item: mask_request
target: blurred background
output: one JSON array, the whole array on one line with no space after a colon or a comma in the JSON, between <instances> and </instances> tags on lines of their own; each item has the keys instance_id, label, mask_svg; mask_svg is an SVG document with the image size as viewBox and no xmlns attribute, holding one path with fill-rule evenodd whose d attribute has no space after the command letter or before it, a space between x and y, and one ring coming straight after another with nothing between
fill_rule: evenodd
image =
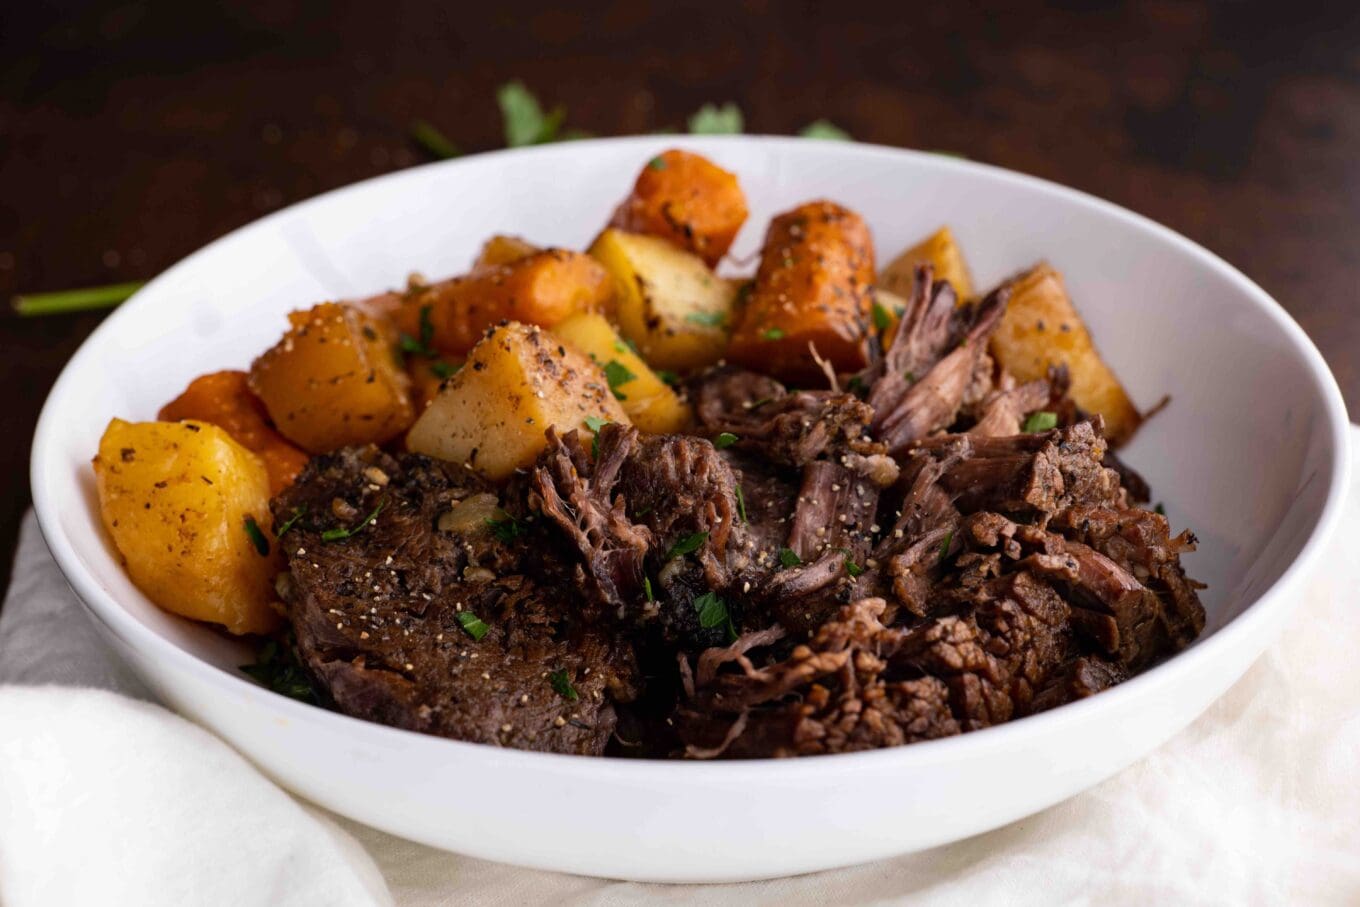
<instances>
[{"instance_id":1,"label":"blurred background","mask_svg":"<svg viewBox=\"0 0 1360 907\"><path fill-rule=\"evenodd\" d=\"M1352 408L1360 404L1360 254L1360 7L1193 2L1008 3L1001 10L963 3L833 5L802 2L666 3L329 3L310 0L259 0L231 3L3 4L0 27L0 296L148 279L205 243L264 214L337 186L436 159L411 131L424 120L466 154L505 146L497 88L517 78L549 109L562 105L567 126L601 136L680 129L703 104L735 104L748 132L790 133L823 118L862 141L949 152L1054 180L1114 201L1170 226L1236 264L1288 308L1326 355ZM99 313L21 318L0 314L0 374L9 404L1 411L0 588L7 588L17 522L28 503L28 445L39 408L62 365L103 316Z\"/></svg>"}]
</instances>

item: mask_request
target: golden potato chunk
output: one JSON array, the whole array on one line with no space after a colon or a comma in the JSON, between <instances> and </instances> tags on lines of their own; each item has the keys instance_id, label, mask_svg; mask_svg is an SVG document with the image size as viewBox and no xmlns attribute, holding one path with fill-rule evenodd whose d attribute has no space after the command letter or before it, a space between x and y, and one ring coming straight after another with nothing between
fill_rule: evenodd
<instances>
[{"instance_id":1,"label":"golden potato chunk","mask_svg":"<svg viewBox=\"0 0 1360 907\"><path fill-rule=\"evenodd\" d=\"M608 229L599 236L589 251L613 275L615 287L615 317L623 335L636 346L642 357L655 368L675 370L693 370L712 364L724 356L739 284L716 275L700 258L657 237Z\"/></svg>"},{"instance_id":2,"label":"golden potato chunk","mask_svg":"<svg viewBox=\"0 0 1360 907\"><path fill-rule=\"evenodd\" d=\"M113 418L105 432L93 463L102 520L135 584L158 606L181 616L217 624L236 634L270 632L280 623L272 604L275 600L274 579L280 567L279 553L270 531L270 477L262 461L216 425L197 421L132 423Z\"/></svg>"},{"instance_id":3,"label":"golden potato chunk","mask_svg":"<svg viewBox=\"0 0 1360 907\"><path fill-rule=\"evenodd\" d=\"M1071 379L1070 395L1080 408L1089 413L1100 413L1105 419L1106 435L1114 445L1126 440L1141 422L1142 417L1110 367L1102 359L1087 328L1068 295L1060 273L1044 262L1013 279L1011 296L1003 319L991 342L990 351L994 358L1021 383L1044 377L1051 365L1066 365Z\"/></svg>"},{"instance_id":4,"label":"golden potato chunk","mask_svg":"<svg viewBox=\"0 0 1360 907\"><path fill-rule=\"evenodd\" d=\"M917 265L929 263L934 266L935 280L948 280L953 287L961 303L973 298L974 292L969 268L950 228L946 224L919 243L907 249L883 269L878 279L878 286L901 297L910 298L914 283L914 272Z\"/></svg>"},{"instance_id":5,"label":"golden potato chunk","mask_svg":"<svg viewBox=\"0 0 1360 907\"><path fill-rule=\"evenodd\" d=\"M406 436L409 450L456 463L464 463L494 480L506 479L516 469L531 465L546 444L545 431L550 425L563 432L578 428L588 435L595 420L629 423L629 418L611 391L600 367L555 337L535 326L511 322L493 328L471 351L464 366L446 382Z\"/></svg>"},{"instance_id":6,"label":"golden potato chunk","mask_svg":"<svg viewBox=\"0 0 1360 907\"><path fill-rule=\"evenodd\" d=\"M397 360L387 327L351 306L325 302L309 310L289 314L291 328L279 343L255 360L250 371L250 388L262 401L279 432L311 454L322 453L347 445L385 442L408 428L414 415L407 378Z\"/></svg>"},{"instance_id":7,"label":"golden potato chunk","mask_svg":"<svg viewBox=\"0 0 1360 907\"><path fill-rule=\"evenodd\" d=\"M690 420L689 408L678 396L616 332L606 318L596 313L580 313L559 324L552 332L573 348L585 354L603 368L608 382L634 425L645 433L666 434L680 431Z\"/></svg>"}]
</instances>

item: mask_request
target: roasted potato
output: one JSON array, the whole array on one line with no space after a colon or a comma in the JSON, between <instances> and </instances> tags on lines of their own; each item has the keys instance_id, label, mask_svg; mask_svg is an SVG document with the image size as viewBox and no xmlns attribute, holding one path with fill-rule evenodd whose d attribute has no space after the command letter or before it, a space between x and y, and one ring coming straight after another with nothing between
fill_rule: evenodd
<instances>
[{"instance_id":1,"label":"roasted potato","mask_svg":"<svg viewBox=\"0 0 1360 907\"><path fill-rule=\"evenodd\" d=\"M736 176L698 155L673 148L648 161L639 174L632 192L614 213L609 226L628 232L655 235L697 255L712 268L727 252L748 214L745 197Z\"/></svg>"},{"instance_id":2,"label":"roasted potato","mask_svg":"<svg viewBox=\"0 0 1360 907\"><path fill-rule=\"evenodd\" d=\"M599 262L586 255L556 248L533 253L508 263L482 266L463 276L420 287L408 288L395 321L409 335L411 321L427 320L430 343L440 352L457 356L465 355L491 326L508 319L550 328L576 312L608 309L614 292L614 283Z\"/></svg>"},{"instance_id":3,"label":"roasted potato","mask_svg":"<svg viewBox=\"0 0 1360 907\"><path fill-rule=\"evenodd\" d=\"M409 450L471 467L494 480L506 479L515 469L531 465L546 445L545 430L550 425L564 432L575 428L590 434L588 419L628 424L629 418L609 389L604 372L585 355L567 347L560 340L535 326L512 322L495 327L472 349L464 366L447 382L407 435Z\"/></svg>"},{"instance_id":4,"label":"roasted potato","mask_svg":"<svg viewBox=\"0 0 1360 907\"><path fill-rule=\"evenodd\" d=\"M1114 445L1126 440L1138 426L1142 417L1115 375L1101 357L1088 330L1069 297L1060 273L1044 262L1013 279L1008 306L998 329L991 340L990 351L993 357L1021 383L1044 377L1051 365L1066 364L1071 380L1070 395L1080 408L1089 413L1100 413L1105 419L1106 435Z\"/></svg>"},{"instance_id":5,"label":"roasted potato","mask_svg":"<svg viewBox=\"0 0 1360 907\"><path fill-rule=\"evenodd\" d=\"M276 494L288 486L307 463L308 455L287 440L270 425L264 404L250 391L248 375L243 371L227 370L203 375L193 380L179 397L164 406L158 414L158 420L170 422L193 420L211 423L227 431L234 440L259 456L269 474L271 494Z\"/></svg>"},{"instance_id":6,"label":"roasted potato","mask_svg":"<svg viewBox=\"0 0 1360 907\"><path fill-rule=\"evenodd\" d=\"M633 343L647 362L658 369L693 370L714 363L723 356L738 288L736 283L717 276L697 255L679 249L664 239L610 228L600 235L590 249L590 255L602 263L615 280L615 317L624 337Z\"/></svg>"},{"instance_id":7,"label":"roasted potato","mask_svg":"<svg viewBox=\"0 0 1360 907\"><path fill-rule=\"evenodd\" d=\"M961 303L973 298L974 292L969 268L950 228L946 224L919 243L907 249L883 269L878 279L878 286L901 297L910 298L914 282L914 273L916 265L929 263L933 266L936 280L947 280L953 287Z\"/></svg>"},{"instance_id":8,"label":"roasted potato","mask_svg":"<svg viewBox=\"0 0 1360 907\"><path fill-rule=\"evenodd\" d=\"M262 401L279 432L308 452L321 453L347 445L385 442L405 430L414 418L408 379L398 363L388 328L353 307L325 302L309 310L289 314L291 327L279 343L255 360L250 371L249 387Z\"/></svg>"},{"instance_id":9,"label":"roasted potato","mask_svg":"<svg viewBox=\"0 0 1360 907\"><path fill-rule=\"evenodd\" d=\"M689 408L677 395L617 333L607 319L596 313L580 313L559 324L552 332L569 346L584 354L603 367L611 388L634 425L642 431L658 434L679 432L690 420Z\"/></svg>"},{"instance_id":10,"label":"roasted potato","mask_svg":"<svg viewBox=\"0 0 1360 907\"><path fill-rule=\"evenodd\" d=\"M279 553L270 532L270 479L262 461L216 425L200 421L129 423L116 418L108 425L93 463L102 519L134 583L158 606L185 617L220 624L232 633L266 633L278 626L279 616L274 607L274 579L280 567Z\"/></svg>"},{"instance_id":11,"label":"roasted potato","mask_svg":"<svg viewBox=\"0 0 1360 907\"><path fill-rule=\"evenodd\" d=\"M492 267L511 264L542 250L538 247L519 237L499 234L493 236L485 242L474 264L474 270L485 267Z\"/></svg>"},{"instance_id":12,"label":"roasted potato","mask_svg":"<svg viewBox=\"0 0 1360 907\"><path fill-rule=\"evenodd\" d=\"M867 362L874 265L872 241L867 226L857 214L832 202L815 200L774 218L767 233L755 282L740 313L728 349L729 360L791 382L810 383L821 380L823 372L812 357L811 346L839 372L860 370Z\"/></svg>"}]
</instances>

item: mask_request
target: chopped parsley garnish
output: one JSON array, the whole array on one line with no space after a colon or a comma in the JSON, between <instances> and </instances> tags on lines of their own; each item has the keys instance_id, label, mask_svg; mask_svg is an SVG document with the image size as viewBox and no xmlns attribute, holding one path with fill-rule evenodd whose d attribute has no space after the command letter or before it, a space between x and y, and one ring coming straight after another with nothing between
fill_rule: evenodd
<instances>
[{"instance_id":1,"label":"chopped parsley garnish","mask_svg":"<svg viewBox=\"0 0 1360 907\"><path fill-rule=\"evenodd\" d=\"M697 551L708 538L708 532L696 532L682 538L670 547L664 559L668 561Z\"/></svg>"},{"instance_id":2,"label":"chopped parsley garnish","mask_svg":"<svg viewBox=\"0 0 1360 907\"><path fill-rule=\"evenodd\" d=\"M550 672L550 682L553 690L568 701L577 701L579 696L570 679L565 669L560 669Z\"/></svg>"},{"instance_id":3,"label":"chopped parsley garnish","mask_svg":"<svg viewBox=\"0 0 1360 907\"><path fill-rule=\"evenodd\" d=\"M688 129L690 133L715 135L726 134L741 134L744 130L744 118L740 109L733 103L728 102L720 107L710 103L704 105L688 119Z\"/></svg>"},{"instance_id":4,"label":"chopped parsley garnish","mask_svg":"<svg viewBox=\"0 0 1360 907\"><path fill-rule=\"evenodd\" d=\"M858 375L854 375L849 378L846 385L847 390L856 396L863 397L867 388L862 378Z\"/></svg>"},{"instance_id":5,"label":"chopped parsley garnish","mask_svg":"<svg viewBox=\"0 0 1360 907\"><path fill-rule=\"evenodd\" d=\"M630 352L634 354L639 354L636 345L630 340L626 338L621 338L613 342L613 347L617 353L626 353Z\"/></svg>"},{"instance_id":6,"label":"chopped parsley garnish","mask_svg":"<svg viewBox=\"0 0 1360 907\"><path fill-rule=\"evenodd\" d=\"M323 532L321 536L323 541L335 541L349 538L356 534L373 522L385 506L386 501L384 498L362 522L351 528L334 528Z\"/></svg>"},{"instance_id":7,"label":"chopped parsley garnish","mask_svg":"<svg viewBox=\"0 0 1360 907\"><path fill-rule=\"evenodd\" d=\"M722 432L715 437L713 444L716 448L721 450L731 446L739 440L737 435L729 432Z\"/></svg>"},{"instance_id":8,"label":"chopped parsley garnish","mask_svg":"<svg viewBox=\"0 0 1360 907\"><path fill-rule=\"evenodd\" d=\"M270 546L268 540L253 517L247 516L244 522L244 529L260 556L267 557L270 551Z\"/></svg>"},{"instance_id":9,"label":"chopped parsley garnish","mask_svg":"<svg viewBox=\"0 0 1360 907\"><path fill-rule=\"evenodd\" d=\"M686 315L686 321L710 327L722 327L726 321L724 313L718 312L691 312Z\"/></svg>"},{"instance_id":10,"label":"chopped parsley garnish","mask_svg":"<svg viewBox=\"0 0 1360 907\"><path fill-rule=\"evenodd\" d=\"M799 133L801 137L811 139L843 141L854 141L849 133L825 119L819 119L804 127Z\"/></svg>"},{"instance_id":11,"label":"chopped parsley garnish","mask_svg":"<svg viewBox=\"0 0 1360 907\"><path fill-rule=\"evenodd\" d=\"M280 538L295 526L305 513L307 508L299 506L294 508L292 515L279 527L275 533L275 538Z\"/></svg>"},{"instance_id":12,"label":"chopped parsley garnish","mask_svg":"<svg viewBox=\"0 0 1360 907\"><path fill-rule=\"evenodd\" d=\"M847 573L850 577L855 578L859 576L864 572L864 568L859 565L847 557L844 561L844 565Z\"/></svg>"},{"instance_id":13,"label":"chopped parsley garnish","mask_svg":"<svg viewBox=\"0 0 1360 907\"><path fill-rule=\"evenodd\" d=\"M267 639L259 648L255 664L238 666L240 670L273 692L304 702L316 704L317 700L307 674L296 660L290 645L281 646L276 639Z\"/></svg>"},{"instance_id":14,"label":"chopped parsley garnish","mask_svg":"<svg viewBox=\"0 0 1360 907\"><path fill-rule=\"evenodd\" d=\"M520 81L516 80L501 86L497 92L497 101L503 116L506 145L513 148L556 141L566 114L565 108L560 106L545 114L538 100Z\"/></svg>"},{"instance_id":15,"label":"chopped parsley garnish","mask_svg":"<svg viewBox=\"0 0 1360 907\"><path fill-rule=\"evenodd\" d=\"M409 355L417 355L429 358L434 358L438 355L431 345L434 335L434 328L431 318L432 306L427 304L419 307L419 334L418 339L404 333L400 335L399 344L402 352Z\"/></svg>"},{"instance_id":16,"label":"chopped parsley garnish","mask_svg":"<svg viewBox=\"0 0 1360 907\"><path fill-rule=\"evenodd\" d=\"M781 566L787 568L801 565L803 562L799 555L790 548L780 548L778 555Z\"/></svg>"},{"instance_id":17,"label":"chopped parsley garnish","mask_svg":"<svg viewBox=\"0 0 1360 907\"><path fill-rule=\"evenodd\" d=\"M499 518L485 518L484 522L490 529L493 535L500 541L509 544L524 534L526 530L522 523L502 510L498 510Z\"/></svg>"},{"instance_id":18,"label":"chopped parsley garnish","mask_svg":"<svg viewBox=\"0 0 1360 907\"><path fill-rule=\"evenodd\" d=\"M946 535L942 543L939 554L938 560L941 564L946 560L949 554L954 534L954 530L950 530Z\"/></svg>"},{"instance_id":19,"label":"chopped parsley garnish","mask_svg":"<svg viewBox=\"0 0 1360 907\"><path fill-rule=\"evenodd\" d=\"M655 373L659 379L668 385L673 387L678 385L680 381L679 377L675 372L658 368Z\"/></svg>"},{"instance_id":20,"label":"chopped parsley garnish","mask_svg":"<svg viewBox=\"0 0 1360 907\"><path fill-rule=\"evenodd\" d=\"M734 489L737 502L739 515L742 523L747 525L748 521L744 497L744 493L740 485L735 485Z\"/></svg>"},{"instance_id":21,"label":"chopped parsley garnish","mask_svg":"<svg viewBox=\"0 0 1360 907\"><path fill-rule=\"evenodd\" d=\"M644 576L644 580L643 585L645 597L647 602L654 602L655 600L652 584L649 577Z\"/></svg>"},{"instance_id":22,"label":"chopped parsley garnish","mask_svg":"<svg viewBox=\"0 0 1360 907\"><path fill-rule=\"evenodd\" d=\"M891 326L893 319L892 314L883 306L879 302L874 302L872 306L872 312L873 322L877 330L882 331L886 330Z\"/></svg>"},{"instance_id":23,"label":"chopped parsley garnish","mask_svg":"<svg viewBox=\"0 0 1360 907\"><path fill-rule=\"evenodd\" d=\"M144 286L145 282L131 282L97 287L92 287L45 293L20 295L13 298L12 306L17 315L27 317L42 316L103 309L117 306Z\"/></svg>"},{"instance_id":24,"label":"chopped parsley garnish","mask_svg":"<svg viewBox=\"0 0 1360 907\"><path fill-rule=\"evenodd\" d=\"M441 131L431 124L423 120L415 120L410 127L411 137L426 150L437 158L448 159L460 156L461 152Z\"/></svg>"},{"instance_id":25,"label":"chopped parsley garnish","mask_svg":"<svg viewBox=\"0 0 1360 907\"><path fill-rule=\"evenodd\" d=\"M456 619L463 630L476 641L480 641L489 631L490 627L473 613L469 611L461 611L456 613Z\"/></svg>"},{"instance_id":26,"label":"chopped parsley garnish","mask_svg":"<svg viewBox=\"0 0 1360 907\"><path fill-rule=\"evenodd\" d=\"M586 427L595 435L592 439L592 457L598 459L599 453L599 433L603 426L610 424L610 421L599 417L588 417L584 420Z\"/></svg>"},{"instance_id":27,"label":"chopped parsley garnish","mask_svg":"<svg viewBox=\"0 0 1360 907\"><path fill-rule=\"evenodd\" d=\"M1158 502L1153 506L1153 511L1157 514L1165 516L1166 512L1165 508L1162 502Z\"/></svg>"},{"instance_id":28,"label":"chopped parsley garnish","mask_svg":"<svg viewBox=\"0 0 1360 907\"><path fill-rule=\"evenodd\" d=\"M1034 433L1048 431L1056 427L1058 420L1056 413L1049 411L1037 411L1029 415L1023 424L1022 429L1024 433Z\"/></svg>"},{"instance_id":29,"label":"chopped parsley garnish","mask_svg":"<svg viewBox=\"0 0 1360 907\"><path fill-rule=\"evenodd\" d=\"M658 171L666 169L667 163L663 157L659 156L650 160L647 165L651 170Z\"/></svg>"},{"instance_id":30,"label":"chopped parsley garnish","mask_svg":"<svg viewBox=\"0 0 1360 907\"><path fill-rule=\"evenodd\" d=\"M904 377L906 381L910 383L914 383L916 379L913 371L909 370L904 373Z\"/></svg>"},{"instance_id":31,"label":"chopped parsley garnish","mask_svg":"<svg viewBox=\"0 0 1360 907\"><path fill-rule=\"evenodd\" d=\"M715 593L710 591L695 598L692 603L698 615L701 628L708 629L725 625L729 639L736 639L736 634L726 602Z\"/></svg>"},{"instance_id":32,"label":"chopped parsley garnish","mask_svg":"<svg viewBox=\"0 0 1360 907\"><path fill-rule=\"evenodd\" d=\"M611 391L618 400L623 401L628 398L618 389L623 385L633 381L638 376L616 360L611 360L602 367Z\"/></svg>"},{"instance_id":33,"label":"chopped parsley garnish","mask_svg":"<svg viewBox=\"0 0 1360 907\"><path fill-rule=\"evenodd\" d=\"M434 375L442 380L450 378L461 369L461 365L454 365L441 361L434 361L430 366L431 371Z\"/></svg>"},{"instance_id":34,"label":"chopped parsley garnish","mask_svg":"<svg viewBox=\"0 0 1360 907\"><path fill-rule=\"evenodd\" d=\"M782 329L777 327L772 327L763 330L760 335L762 339L769 341L773 341L781 339L786 336L786 332Z\"/></svg>"}]
</instances>

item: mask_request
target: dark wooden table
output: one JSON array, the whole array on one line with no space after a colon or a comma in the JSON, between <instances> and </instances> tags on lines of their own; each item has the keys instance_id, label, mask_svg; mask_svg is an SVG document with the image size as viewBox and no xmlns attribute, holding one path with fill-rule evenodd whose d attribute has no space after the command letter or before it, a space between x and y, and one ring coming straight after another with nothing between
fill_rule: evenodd
<instances>
[{"instance_id":1,"label":"dark wooden table","mask_svg":"<svg viewBox=\"0 0 1360 907\"><path fill-rule=\"evenodd\" d=\"M250 0L223 10L192 3L120 3L57 11L40 4L5 4L0 21L0 296L151 277L206 242L270 211L337 186L427 160L407 135L412 119L429 119L467 151L491 149L503 142L494 88L518 76L548 103L567 105L571 125L605 135L678 127L704 101L739 103L750 131L787 133L824 116L866 141L955 152L1058 181L1107 198L1161 221L1234 262L1289 308L1325 354L1352 406L1360 404L1360 252L1360 14L1340 2L1332 11L1198 2L1012 4L1002 13L952 3L886 4L851 16L846 6L770 2L649 4L626 1L573 12L571 4L351 4ZM0 317L0 382L7 389L0 450L0 587L6 586L18 520L28 504L27 443L44 396L61 367L101 316L85 315L31 320Z\"/></svg>"}]
</instances>

